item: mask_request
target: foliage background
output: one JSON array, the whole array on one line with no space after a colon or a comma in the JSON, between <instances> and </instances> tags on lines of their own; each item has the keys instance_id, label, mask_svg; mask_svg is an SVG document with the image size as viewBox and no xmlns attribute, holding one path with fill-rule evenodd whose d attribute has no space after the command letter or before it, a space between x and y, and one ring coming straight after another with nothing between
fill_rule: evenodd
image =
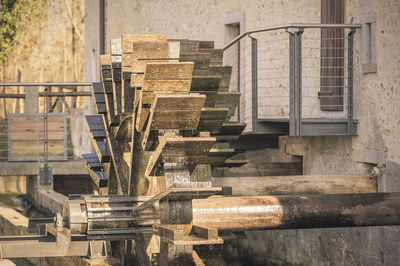
<instances>
[{"instance_id":1,"label":"foliage background","mask_svg":"<svg viewBox=\"0 0 400 266\"><path fill-rule=\"evenodd\" d=\"M83 1L79 0L0 0L0 81L5 82L15 82L19 80L23 82L70 82L83 80L84 58L84 45L83 32L84 10ZM0 99L0 117L4 117L5 113L24 112L23 99ZM0 93L23 93L23 88L9 87L5 89L0 87ZM78 106L83 106L83 100L81 96L78 100Z\"/></svg>"}]
</instances>

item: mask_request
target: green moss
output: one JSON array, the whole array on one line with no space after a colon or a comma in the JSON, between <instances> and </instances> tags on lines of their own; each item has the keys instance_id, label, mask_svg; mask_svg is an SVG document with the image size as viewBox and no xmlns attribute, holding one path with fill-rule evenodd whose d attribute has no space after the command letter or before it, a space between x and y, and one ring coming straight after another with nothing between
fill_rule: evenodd
<instances>
[{"instance_id":1,"label":"green moss","mask_svg":"<svg viewBox=\"0 0 400 266\"><path fill-rule=\"evenodd\" d=\"M5 119L1 119L0 122L0 161L7 161L8 157L8 140L7 123Z\"/></svg>"},{"instance_id":2,"label":"green moss","mask_svg":"<svg viewBox=\"0 0 400 266\"><path fill-rule=\"evenodd\" d=\"M20 202L18 201L14 202L12 199L12 198L20 195L24 195L21 193L12 192L8 192L6 193L0 193L0 203L2 203L7 206L13 208L17 208L19 206Z\"/></svg>"},{"instance_id":3,"label":"green moss","mask_svg":"<svg viewBox=\"0 0 400 266\"><path fill-rule=\"evenodd\" d=\"M39 16L39 14L36 7L38 6L36 1L26 0L0 0L0 63L4 63L7 59L8 53L14 48L17 43L18 37L25 31L24 22L29 22L33 16Z\"/></svg>"},{"instance_id":4,"label":"green moss","mask_svg":"<svg viewBox=\"0 0 400 266\"><path fill-rule=\"evenodd\" d=\"M71 129L71 125L70 118L67 118L67 153L68 159L73 159L73 146L71 136L72 136Z\"/></svg>"}]
</instances>

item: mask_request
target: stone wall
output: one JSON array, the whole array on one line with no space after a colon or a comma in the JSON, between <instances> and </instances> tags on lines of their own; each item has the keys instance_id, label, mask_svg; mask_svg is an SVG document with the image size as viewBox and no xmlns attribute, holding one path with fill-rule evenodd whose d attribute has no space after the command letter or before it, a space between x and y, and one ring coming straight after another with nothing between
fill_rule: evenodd
<instances>
[{"instance_id":1,"label":"stone wall","mask_svg":"<svg viewBox=\"0 0 400 266\"><path fill-rule=\"evenodd\" d=\"M360 23L365 15L376 13L377 73L363 75L361 61L361 30L355 34L354 87L354 117L359 120L357 137L280 137L280 148L288 154L303 156L303 174L339 174L358 173L372 170L379 171L379 191L399 191L400 185L400 123L400 36L400 2L396 0L372 1L346 0L346 23ZM166 33L171 38L187 38L203 40L214 40L216 47L221 48L233 37L232 29L223 24L240 22L240 28L242 32L249 29L286 23L320 23L320 1L292 1L220 0L188 1L184 0L170 1L136 1L120 0L118 1L106 1L106 52L109 48L110 38L118 37L122 33ZM400 238L400 230L396 227L381 227L377 228L287 230L281 231L247 232L229 247L239 253L242 258L252 258L252 263L263 265L267 264L278 265L288 264L309 265L400 265L400 252L398 245ZM251 85L250 42L247 37L240 42L241 121L249 123L246 130L251 130ZM91 31L86 30L86 72L96 62L88 55L98 48L98 25L94 22L98 15L98 1L86 0L86 18L90 23ZM259 87L269 87L260 79ZM266 91L260 91L261 95L268 95ZM278 113L287 114L279 109Z\"/></svg>"}]
</instances>

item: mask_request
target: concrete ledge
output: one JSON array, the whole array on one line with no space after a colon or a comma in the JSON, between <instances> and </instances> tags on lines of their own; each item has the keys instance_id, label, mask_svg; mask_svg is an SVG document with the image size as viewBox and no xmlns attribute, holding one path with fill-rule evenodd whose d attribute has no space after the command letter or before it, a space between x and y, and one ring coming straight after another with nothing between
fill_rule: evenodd
<instances>
[{"instance_id":1,"label":"concrete ledge","mask_svg":"<svg viewBox=\"0 0 400 266\"><path fill-rule=\"evenodd\" d=\"M35 204L38 208L46 210L55 215L59 212L61 214L63 213L62 212L64 201L68 199L68 197L56 192L52 190L39 190L37 194L37 198L35 198Z\"/></svg>"},{"instance_id":2,"label":"concrete ledge","mask_svg":"<svg viewBox=\"0 0 400 266\"><path fill-rule=\"evenodd\" d=\"M43 166L43 163L35 162L0 162L0 176L20 176L35 175L39 175L39 168ZM49 166L53 169L52 170L53 175L71 175L88 174L87 170L84 168L84 164L83 160L70 160L72 161L58 162L49 162Z\"/></svg>"},{"instance_id":3,"label":"concrete ledge","mask_svg":"<svg viewBox=\"0 0 400 266\"><path fill-rule=\"evenodd\" d=\"M16 211L10 208L4 207L0 207L0 229L1 235L24 235L28 234L28 224L29 220L27 218ZM96 265L112 265L116 264L115 259L108 260L104 259L92 259L77 257L49 257L45 258L25 258L30 263L36 265L77 265L81 266ZM16 264L9 260L0 260L0 265L14 265Z\"/></svg>"},{"instance_id":4,"label":"concrete ledge","mask_svg":"<svg viewBox=\"0 0 400 266\"><path fill-rule=\"evenodd\" d=\"M0 231L2 235L23 235L28 234L28 226L29 220L18 212L10 208L4 207L0 207Z\"/></svg>"}]
</instances>

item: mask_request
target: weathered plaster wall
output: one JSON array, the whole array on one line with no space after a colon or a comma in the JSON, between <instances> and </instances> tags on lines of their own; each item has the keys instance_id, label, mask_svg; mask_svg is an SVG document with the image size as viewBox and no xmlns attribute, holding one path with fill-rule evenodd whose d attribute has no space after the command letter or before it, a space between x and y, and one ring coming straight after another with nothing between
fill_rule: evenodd
<instances>
[{"instance_id":1,"label":"weathered plaster wall","mask_svg":"<svg viewBox=\"0 0 400 266\"><path fill-rule=\"evenodd\" d=\"M381 165L380 169L387 168L379 180L379 191L399 191L400 187L400 105L400 2L396 0L375 1L371 0L347 0L346 15L347 22L359 23L364 15L375 12L377 19L377 73L364 75L361 70L361 36L359 31L355 39L355 79L354 83L355 117L359 120L358 137L314 137L302 138L282 137L280 147L290 154L302 155L304 163L304 174L342 174L369 171L376 165ZM204 40L214 40L217 48L228 42L225 38L223 21L228 13L244 11L244 30L258 27L294 22L320 23L320 1L254 1L227 1L189 1L185 0L171 1L135 1L121 0L119 1L107 1L106 12L106 51L109 46L109 40L123 33L166 33L171 38L188 38ZM233 252L244 258L253 260L245 263L281 265L289 264L306 265L400 265L400 229L396 227L375 228L286 230L282 231L246 232L245 236L237 239L226 248ZM248 122L251 118L251 95L249 51L249 40L242 40L241 45L241 53L242 59L241 66L242 120ZM97 31L90 35L91 42L86 44L86 52L96 48ZM96 0L86 0L86 6L95 6ZM97 16L97 11L92 15ZM246 129L251 130L251 125Z\"/></svg>"},{"instance_id":2,"label":"weathered plaster wall","mask_svg":"<svg viewBox=\"0 0 400 266\"><path fill-rule=\"evenodd\" d=\"M296 1L295 9L292 1L269 1L251 0L247 1L233 0L224 0L190 1L186 0L172 1L162 0L140 1L116 0L114 1L106 1L105 21L106 35L105 47L107 52L110 48L110 39L119 37L121 33L166 33L169 38L207 40L215 40L215 48L221 48L232 39L232 35L228 33L231 29L224 24L234 21L236 16L239 20L241 32L257 27L306 21L312 23L319 23L320 1L316 0L306 1ZM86 30L85 39L86 48L85 55L85 69L86 77L99 76L91 65L97 65L99 35L98 34L98 20L99 8L98 1L92 0L86 0L85 5ZM246 130L251 130L251 82L250 39L246 38L239 42L241 59L240 65L241 103L241 121L248 124ZM234 66L232 74L231 90L237 90L237 72L236 57L229 54L238 47L234 46L226 51L225 62ZM268 68L272 65L266 62ZM276 102L276 97L271 100ZM282 99L288 102L288 98ZM232 14L239 12L243 14Z\"/></svg>"},{"instance_id":3,"label":"weathered plaster wall","mask_svg":"<svg viewBox=\"0 0 400 266\"><path fill-rule=\"evenodd\" d=\"M304 168L304 174L337 174L354 173L371 170L373 166L378 165L382 169L386 168L385 172L379 178L379 191L400 191L399 165L400 137L400 109L399 105L400 97L400 46L399 42L400 30L400 1L368 1L348 0L347 5L347 22L362 23L362 16L372 13L376 13L377 21L376 40L377 44L377 66L378 70L376 74L362 74L361 63L361 34L357 33L355 37L355 59L354 102L355 118L359 120L358 136L352 137L319 137L297 138L287 137L281 138L281 143L288 153L303 155ZM298 263L318 265L400 265L400 251L398 247L400 239L400 231L398 227L380 227L373 228L338 229L324 230L304 230L263 232L256 236L252 234L247 239L263 238L266 246L265 251L278 261L282 260L291 263ZM254 252L253 242L249 240L249 253Z\"/></svg>"}]
</instances>

